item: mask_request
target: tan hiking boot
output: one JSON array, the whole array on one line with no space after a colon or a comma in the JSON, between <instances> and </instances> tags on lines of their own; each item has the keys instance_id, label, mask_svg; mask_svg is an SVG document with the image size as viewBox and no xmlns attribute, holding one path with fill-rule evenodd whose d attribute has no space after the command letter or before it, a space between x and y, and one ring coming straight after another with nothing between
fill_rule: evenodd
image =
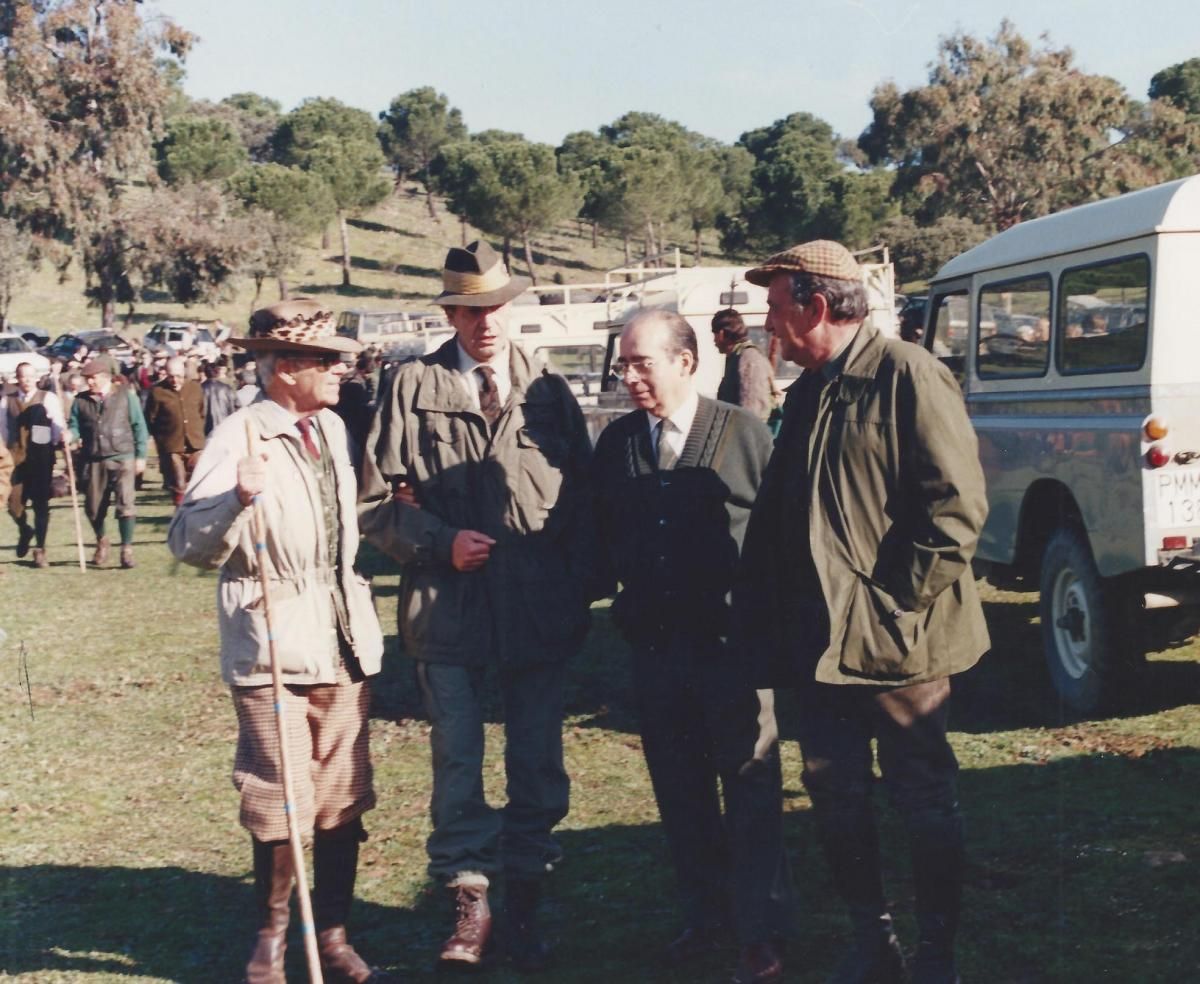
<instances>
[{"instance_id":1,"label":"tan hiking boot","mask_svg":"<svg viewBox=\"0 0 1200 984\"><path fill-rule=\"evenodd\" d=\"M35 568L48 568L48 562L45 549L40 547L33 548L33 564Z\"/></svg>"},{"instance_id":2,"label":"tan hiking boot","mask_svg":"<svg viewBox=\"0 0 1200 984\"><path fill-rule=\"evenodd\" d=\"M120 567L123 569L131 569L135 567L135 563L133 555L132 545L128 544L123 544L120 549Z\"/></svg>"},{"instance_id":3,"label":"tan hiking boot","mask_svg":"<svg viewBox=\"0 0 1200 984\"><path fill-rule=\"evenodd\" d=\"M110 542L107 536L101 536L97 541L95 551L92 560L92 564L97 567L103 565L107 562L110 551Z\"/></svg>"}]
</instances>

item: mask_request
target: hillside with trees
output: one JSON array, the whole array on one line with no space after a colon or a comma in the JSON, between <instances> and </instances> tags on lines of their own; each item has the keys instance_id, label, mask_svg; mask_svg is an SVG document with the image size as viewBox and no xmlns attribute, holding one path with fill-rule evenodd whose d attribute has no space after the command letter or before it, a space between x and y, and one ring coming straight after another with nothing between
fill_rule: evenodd
<instances>
[{"instance_id":1,"label":"hillside with trees","mask_svg":"<svg viewBox=\"0 0 1200 984\"><path fill-rule=\"evenodd\" d=\"M182 88L192 35L162 17L146 21L136 0L4 0L0 8L0 318L57 332L102 323L138 333L145 322L164 317L221 318L236 324L271 292L314 294L336 307L427 307L446 246L483 234L534 281L583 282L620 263L679 247L691 262L748 260L808 238L834 238L856 249L886 242L904 283L920 282L953 254L1016 222L1200 170L1200 58L1161 69L1142 101L1110 78L1081 71L1070 48L1029 41L1007 20L990 39L954 33L937 41L926 82L905 92L884 79L868 95L873 121L861 135L844 135L801 107L777 121L754 121L729 145L649 111L634 110L596 128L569 133L557 148L498 130L473 131L449 95L424 85L401 93L373 113L324 97L288 110L256 92L233 93L216 103L188 99Z\"/></svg>"}]
</instances>

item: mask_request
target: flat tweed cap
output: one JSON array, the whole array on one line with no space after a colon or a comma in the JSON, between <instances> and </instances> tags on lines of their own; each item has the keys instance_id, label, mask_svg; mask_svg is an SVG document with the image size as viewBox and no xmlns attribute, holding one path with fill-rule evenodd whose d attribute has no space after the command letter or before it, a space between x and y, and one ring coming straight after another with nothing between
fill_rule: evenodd
<instances>
[{"instance_id":1,"label":"flat tweed cap","mask_svg":"<svg viewBox=\"0 0 1200 984\"><path fill-rule=\"evenodd\" d=\"M503 264L500 255L485 241L477 240L462 248L453 247L448 251L442 271L443 291L433 301L439 305L492 307L505 304L526 289L530 282L526 277L510 277Z\"/></svg>"},{"instance_id":2,"label":"flat tweed cap","mask_svg":"<svg viewBox=\"0 0 1200 984\"><path fill-rule=\"evenodd\" d=\"M241 338L229 338L229 344L252 351L275 351L357 353L363 348L359 341L337 334L334 312L322 309L318 302L305 298L298 298L255 310L250 319L248 336Z\"/></svg>"},{"instance_id":3,"label":"flat tweed cap","mask_svg":"<svg viewBox=\"0 0 1200 984\"><path fill-rule=\"evenodd\" d=\"M815 240L794 246L785 251L772 255L758 267L747 271L745 278L750 282L763 287L769 286L772 277L778 272L805 273L840 280L859 282L861 278L861 269L851 253L838 242L827 240Z\"/></svg>"},{"instance_id":4,"label":"flat tweed cap","mask_svg":"<svg viewBox=\"0 0 1200 984\"><path fill-rule=\"evenodd\" d=\"M94 356L81 367L80 374L85 378L104 373L114 377L120 376L120 368L116 359L106 354L101 353Z\"/></svg>"}]
</instances>

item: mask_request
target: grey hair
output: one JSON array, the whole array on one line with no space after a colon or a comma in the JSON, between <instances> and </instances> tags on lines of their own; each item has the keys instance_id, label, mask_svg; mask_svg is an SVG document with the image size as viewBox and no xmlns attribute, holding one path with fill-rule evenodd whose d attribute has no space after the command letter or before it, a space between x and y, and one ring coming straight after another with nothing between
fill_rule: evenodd
<instances>
[{"instance_id":1,"label":"grey hair","mask_svg":"<svg viewBox=\"0 0 1200 984\"><path fill-rule=\"evenodd\" d=\"M865 288L861 282L832 278L806 273L790 273L792 303L801 306L807 305L814 294L821 294L827 301L829 312L829 320L837 323L858 322L865 320L869 312L869 306Z\"/></svg>"},{"instance_id":2,"label":"grey hair","mask_svg":"<svg viewBox=\"0 0 1200 984\"><path fill-rule=\"evenodd\" d=\"M255 358L260 387L265 392L275 375L279 352L259 352Z\"/></svg>"},{"instance_id":3,"label":"grey hair","mask_svg":"<svg viewBox=\"0 0 1200 984\"><path fill-rule=\"evenodd\" d=\"M642 310L634 315L626 325L623 334L641 322L660 321L667 326L668 331L665 347L666 353L673 358L685 350L690 352L692 356L691 374L695 374L699 362L697 338L691 325L679 313L658 309Z\"/></svg>"}]
</instances>

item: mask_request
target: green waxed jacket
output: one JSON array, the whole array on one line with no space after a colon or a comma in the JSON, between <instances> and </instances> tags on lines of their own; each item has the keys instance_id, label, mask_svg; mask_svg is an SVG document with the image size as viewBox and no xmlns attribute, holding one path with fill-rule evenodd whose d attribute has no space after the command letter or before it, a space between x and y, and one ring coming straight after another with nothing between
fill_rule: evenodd
<instances>
[{"instance_id":1,"label":"green waxed jacket","mask_svg":"<svg viewBox=\"0 0 1200 984\"><path fill-rule=\"evenodd\" d=\"M591 447L582 413L564 378L538 369L518 346L509 344L512 388L492 434L465 392L457 368L457 343L453 338L434 353L400 368L382 397L365 448L360 491L360 524L366 538L403 566L398 622L407 654L422 661L464 664L553 662L564 659L577 649L588 627L588 584L594 552L589 484ZM481 531L497 540L480 571L461 573L451 565L451 545L462 529ZM401 480L413 486L419 504L413 507L392 496Z\"/></svg>"},{"instance_id":2,"label":"green waxed jacket","mask_svg":"<svg viewBox=\"0 0 1200 984\"><path fill-rule=\"evenodd\" d=\"M957 383L941 363L916 345L884 337L865 324L852 339L840 372L813 377L821 392L813 407L812 392L799 381L789 390L777 446L751 516L743 552L743 576L737 594L738 623L744 657L756 663L762 686L795 680L797 671L834 684L904 685L940 678L969 668L990 648L990 642L970 563L988 509L975 436ZM810 597L800 600L808 614L789 623L787 610L801 607L786 592L797 583L809 585ZM790 522L804 522L807 501L807 528L791 538L781 534ZM812 573L807 579L787 576L797 563ZM795 639L797 624L812 636ZM788 554L786 543L801 544Z\"/></svg>"}]
</instances>

